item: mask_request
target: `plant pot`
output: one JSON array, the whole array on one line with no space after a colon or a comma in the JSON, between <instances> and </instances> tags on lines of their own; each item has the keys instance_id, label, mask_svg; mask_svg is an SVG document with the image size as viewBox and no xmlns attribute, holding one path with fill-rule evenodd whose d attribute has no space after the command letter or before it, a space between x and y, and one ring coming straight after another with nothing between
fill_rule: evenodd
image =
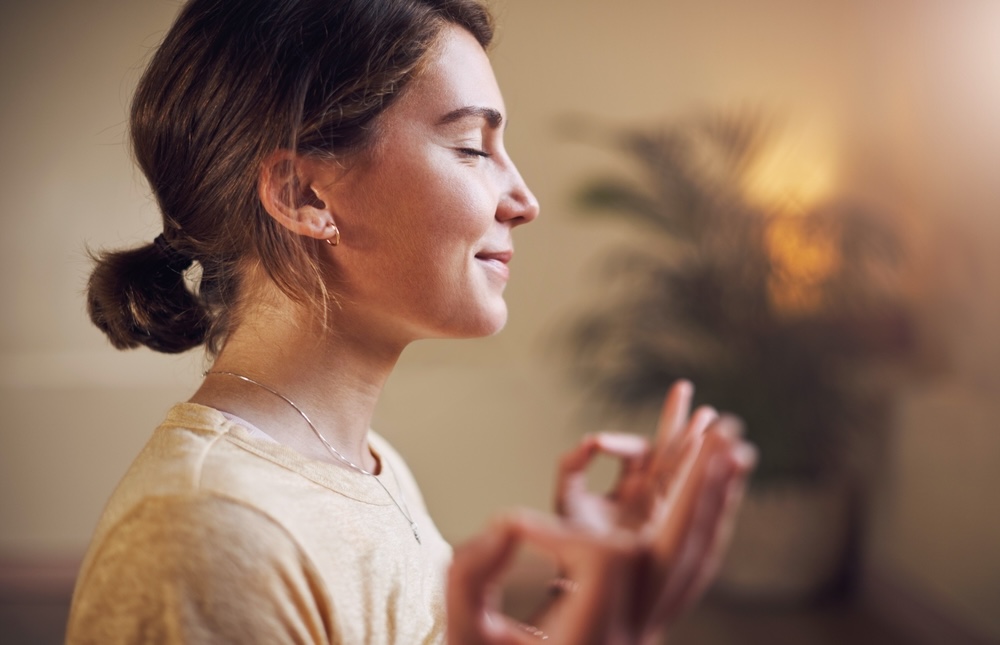
<instances>
[{"instance_id":1,"label":"plant pot","mask_svg":"<svg viewBox=\"0 0 1000 645\"><path fill-rule=\"evenodd\" d=\"M743 505L728 555L721 569L714 591L726 599L747 603L778 604L783 605L808 603L837 588L845 579L854 518L851 489L841 482L823 485L784 485L749 491Z\"/></svg>"}]
</instances>

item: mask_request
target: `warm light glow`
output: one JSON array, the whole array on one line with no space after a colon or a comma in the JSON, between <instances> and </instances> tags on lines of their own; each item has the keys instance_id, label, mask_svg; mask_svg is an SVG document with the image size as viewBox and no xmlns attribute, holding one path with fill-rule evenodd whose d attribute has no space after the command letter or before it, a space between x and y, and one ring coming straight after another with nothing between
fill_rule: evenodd
<instances>
[{"instance_id":1,"label":"warm light glow","mask_svg":"<svg viewBox=\"0 0 1000 645\"><path fill-rule=\"evenodd\" d=\"M779 312L790 315L801 315L817 311L823 304L822 291L823 283L839 269L841 259L836 238L806 228L803 218L789 216L775 218L768 228L766 235L767 249L773 264L773 271L768 281L768 290L772 305Z\"/></svg>"},{"instance_id":2,"label":"warm light glow","mask_svg":"<svg viewBox=\"0 0 1000 645\"><path fill-rule=\"evenodd\" d=\"M837 179L833 139L814 130L810 133L791 133L774 140L763 149L744 175L742 189L750 202L769 211L785 214L800 214L831 198L835 191Z\"/></svg>"},{"instance_id":3,"label":"warm light glow","mask_svg":"<svg viewBox=\"0 0 1000 645\"><path fill-rule=\"evenodd\" d=\"M765 244L772 263L772 273L767 283L772 305L777 311L790 316L805 315L823 307L823 283L839 269L840 257L837 240L830 230L808 225L808 214L834 197L838 183L834 136L832 132L813 123L810 127L786 128L777 136L771 136L744 173L741 186L747 201L774 217L767 228Z\"/></svg>"}]
</instances>

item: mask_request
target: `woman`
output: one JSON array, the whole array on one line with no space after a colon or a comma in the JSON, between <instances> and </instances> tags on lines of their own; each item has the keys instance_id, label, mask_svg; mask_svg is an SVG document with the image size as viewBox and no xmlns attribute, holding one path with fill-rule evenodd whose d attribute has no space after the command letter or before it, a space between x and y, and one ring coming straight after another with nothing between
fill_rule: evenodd
<instances>
[{"instance_id":1,"label":"woman","mask_svg":"<svg viewBox=\"0 0 1000 645\"><path fill-rule=\"evenodd\" d=\"M215 361L195 395L169 412L108 503L80 573L69 624L69 642L250 642L425 643L515 642L550 636L556 642L636 642L653 634L702 588L712 568L752 458L728 423L705 409L687 421L690 387L680 385L668 401L658 448L612 435L589 439L563 463L558 504L569 520L556 523L523 513L500 521L458 552L446 582L451 550L436 530L404 461L369 428L378 394L405 345L422 337L482 337L503 327L512 229L536 218L539 206L503 148L504 105L485 51L493 36L489 13L475 0L193 0L186 5L141 79L131 110L132 148L163 213L164 230L151 245L101 255L89 285L90 316L116 347L178 352L205 344ZM566 592L527 627L508 620L491 604L489 590L516 544L527 540L553 553L567 574ZM592 497L578 484L586 461L600 449L621 456L627 468L615 496ZM184 273L196 261L201 281L190 291Z\"/></svg>"}]
</instances>

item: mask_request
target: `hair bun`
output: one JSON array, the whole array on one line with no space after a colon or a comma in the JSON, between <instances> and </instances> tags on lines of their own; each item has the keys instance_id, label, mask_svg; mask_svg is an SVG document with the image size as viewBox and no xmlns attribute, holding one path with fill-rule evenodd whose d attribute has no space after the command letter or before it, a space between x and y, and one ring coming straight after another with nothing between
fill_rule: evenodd
<instances>
[{"instance_id":1,"label":"hair bun","mask_svg":"<svg viewBox=\"0 0 1000 645\"><path fill-rule=\"evenodd\" d=\"M162 233L154 239L153 244L166 261L166 266L170 269L180 273L187 269L193 264L194 258L178 250L166 240Z\"/></svg>"},{"instance_id":2,"label":"hair bun","mask_svg":"<svg viewBox=\"0 0 1000 645\"><path fill-rule=\"evenodd\" d=\"M134 348L143 345L162 353L180 353L204 343L210 324L210 316L200 299L186 288L183 271L193 263L191 258L174 250L165 240L134 249L101 253L95 257L96 266L88 282L87 296L88 312L93 323L105 333L113 345L119 349Z\"/></svg>"}]
</instances>

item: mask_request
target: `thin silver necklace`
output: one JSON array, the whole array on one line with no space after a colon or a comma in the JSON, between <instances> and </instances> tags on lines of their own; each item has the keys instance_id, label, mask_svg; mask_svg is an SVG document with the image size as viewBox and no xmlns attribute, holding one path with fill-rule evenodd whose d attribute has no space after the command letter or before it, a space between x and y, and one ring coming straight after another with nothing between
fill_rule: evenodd
<instances>
[{"instance_id":1,"label":"thin silver necklace","mask_svg":"<svg viewBox=\"0 0 1000 645\"><path fill-rule=\"evenodd\" d=\"M305 421L317 437L334 457L352 469L375 480L383 489L393 503L410 525L412 531L417 543L421 544L418 527L410 514L400 486L399 493L399 501L394 497L382 481L374 474L355 464L333 447L319 431L304 411L296 404L283 394L268 386L242 374L226 371L207 371L203 375L222 375L236 378L261 388L280 398L290 405ZM399 481L390 463L385 461L386 465L390 468L399 488Z\"/></svg>"}]
</instances>

